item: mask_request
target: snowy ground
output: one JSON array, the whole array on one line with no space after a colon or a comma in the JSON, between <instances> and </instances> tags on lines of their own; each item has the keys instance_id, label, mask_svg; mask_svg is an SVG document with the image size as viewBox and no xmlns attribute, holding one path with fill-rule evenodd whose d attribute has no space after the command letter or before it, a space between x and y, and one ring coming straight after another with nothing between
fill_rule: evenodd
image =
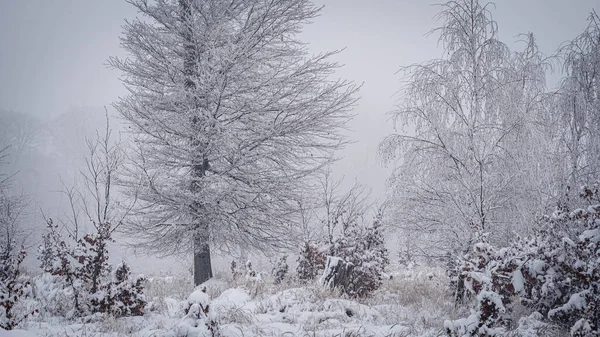
<instances>
[{"instance_id":1,"label":"snowy ground","mask_svg":"<svg viewBox=\"0 0 600 337\"><path fill-rule=\"evenodd\" d=\"M467 313L466 309L455 309L446 286L447 279L441 271L416 269L397 272L370 298L358 301L344 298L315 284L299 286L290 282L275 286L267 277L262 282L210 280L207 285L211 312L218 322L221 336L381 336L444 336L443 319L458 318ZM39 317L29 319L21 328L40 336L140 336L176 336L177 327L181 325L187 303L186 299L193 289L187 283L187 275L177 276L159 276L151 278L147 288L149 303L146 316L117 319L101 316L74 321L59 317ZM23 332L12 332L9 336L31 336Z\"/></svg>"}]
</instances>

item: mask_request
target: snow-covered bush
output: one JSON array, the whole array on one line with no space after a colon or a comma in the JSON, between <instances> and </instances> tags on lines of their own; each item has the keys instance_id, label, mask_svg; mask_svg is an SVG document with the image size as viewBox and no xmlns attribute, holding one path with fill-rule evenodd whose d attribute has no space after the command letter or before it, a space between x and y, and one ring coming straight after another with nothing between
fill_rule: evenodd
<instances>
[{"instance_id":1,"label":"snow-covered bush","mask_svg":"<svg viewBox=\"0 0 600 337\"><path fill-rule=\"evenodd\" d=\"M22 249L18 256L14 257L10 257L0 262L0 270L3 270L0 274L0 329L11 330L16 327L28 317L36 313L37 309L27 312L19 314L15 312L16 305L21 301L23 297L28 295L31 291L31 286L30 282L22 277L20 271L20 266L26 256L26 252Z\"/></svg>"},{"instance_id":2,"label":"snow-covered bush","mask_svg":"<svg viewBox=\"0 0 600 337\"><path fill-rule=\"evenodd\" d=\"M91 295L98 292L100 284L109 274L111 269L108 263L108 256L107 243L112 241L111 236L112 231L110 223L94 224L96 228L96 233L87 234L80 239L70 235L67 239L59 232L58 225L54 225L52 219L47 219L48 232L43 236L43 243L39 250L38 260L40 260L43 271L57 277L54 279L60 284L69 288L73 294L73 307L68 317L86 315L96 311L91 300Z\"/></svg>"},{"instance_id":3,"label":"snow-covered bush","mask_svg":"<svg viewBox=\"0 0 600 337\"><path fill-rule=\"evenodd\" d=\"M43 273L34 279L33 286L33 295L39 306L40 314L52 316L61 316L66 317L71 310L73 309L74 297L73 289L67 285L62 277L56 276L49 273Z\"/></svg>"},{"instance_id":4,"label":"snow-covered bush","mask_svg":"<svg viewBox=\"0 0 600 337\"><path fill-rule=\"evenodd\" d=\"M299 280L305 282L316 279L315 278L322 272L325 267L326 255L316 246L307 242L305 242L299 255L298 259L298 263L296 271Z\"/></svg>"},{"instance_id":5,"label":"snow-covered bush","mask_svg":"<svg viewBox=\"0 0 600 337\"><path fill-rule=\"evenodd\" d=\"M240 268L235 260L232 260L230 264L231 277L234 282L238 280L242 274L242 269Z\"/></svg>"},{"instance_id":6,"label":"snow-covered bush","mask_svg":"<svg viewBox=\"0 0 600 337\"><path fill-rule=\"evenodd\" d=\"M253 268L252 261L248 259L244 262L238 262L234 260L230 263L230 269L234 287L240 286L246 288L251 293L253 298L259 294L265 286L263 278L266 274L263 274ZM275 267L272 271L275 278L277 278L276 273Z\"/></svg>"},{"instance_id":7,"label":"snow-covered bush","mask_svg":"<svg viewBox=\"0 0 600 337\"><path fill-rule=\"evenodd\" d=\"M279 284L283 281L287 274L289 269L289 267L287 263L287 255L283 255L277 262L272 272L274 277L274 282L275 284Z\"/></svg>"},{"instance_id":8,"label":"snow-covered bush","mask_svg":"<svg viewBox=\"0 0 600 337\"><path fill-rule=\"evenodd\" d=\"M261 273L256 271L252 268L252 264L250 260L247 260L245 264L245 274L246 286L250 291L252 298L256 297L263 290L264 286L263 279Z\"/></svg>"},{"instance_id":9,"label":"snow-covered bush","mask_svg":"<svg viewBox=\"0 0 600 337\"><path fill-rule=\"evenodd\" d=\"M95 224L96 229L95 233L87 234L79 239L72 237L68 241L58 230L58 226L54 225L52 220L47 220L48 231L43 238L43 244L39 250L39 257L43 271L50 275L43 278L44 282L40 285L53 292L49 294L38 291L42 298L46 299L44 309L51 313L65 312L65 298L73 301L67 317L83 316L95 313L108 313L117 317L142 315L146 303L143 293L146 279L142 276L131 279L130 266L124 263L120 264L111 275L111 267L108 263L109 254L107 248L107 244L112 241L111 235L112 229L110 223ZM62 301L53 302L46 300L58 296ZM53 285L47 284L54 281Z\"/></svg>"},{"instance_id":10,"label":"snow-covered bush","mask_svg":"<svg viewBox=\"0 0 600 337\"><path fill-rule=\"evenodd\" d=\"M81 292L82 284L80 277L81 273L80 268L80 262L75 256L76 249L64 238L58 227L51 219L47 219L47 232L43 236L43 242L38 251L38 257L42 271L50 276L41 279L44 281L43 288L50 292L36 292L40 299L48 299L43 307L44 313L48 313L52 314L56 313L60 314L67 310L66 317L72 317L79 314L84 311L82 304L82 296ZM71 301L67 309L63 301L52 302L52 299L58 291L68 296L60 297ZM78 256L82 251L77 249ZM53 285L47 284L54 281Z\"/></svg>"},{"instance_id":11,"label":"snow-covered bush","mask_svg":"<svg viewBox=\"0 0 600 337\"><path fill-rule=\"evenodd\" d=\"M382 283L382 275L389 264L389 255L385 245L381 229L381 222L382 214L379 214L370 226L363 227L356 224L348 227L344 235L335 240L331 249L332 255L340 258L347 264L352 265L352 271L349 276L349 282L342 290L351 297L364 297L380 287Z\"/></svg>"},{"instance_id":12,"label":"snow-covered bush","mask_svg":"<svg viewBox=\"0 0 600 337\"><path fill-rule=\"evenodd\" d=\"M217 322L210 307L210 301L209 297L203 289L197 289L189 295L186 304L185 315L179 324L173 329L165 334L164 337L216 337L220 335Z\"/></svg>"},{"instance_id":13,"label":"snow-covered bush","mask_svg":"<svg viewBox=\"0 0 600 337\"><path fill-rule=\"evenodd\" d=\"M510 325L510 304L512 300L511 296L523 288L523 279L518 268L523 260L517 250L507 248L497 249L488 243L485 236L481 236L480 242L475 245L473 251L465 257L459 268L459 272L463 278L465 290L474 295L476 300L476 307L469 317L451 321L446 321L444 325L449 336L464 337L479 336L484 337L501 335L506 331L505 327Z\"/></svg>"},{"instance_id":14,"label":"snow-covered bush","mask_svg":"<svg viewBox=\"0 0 600 337\"><path fill-rule=\"evenodd\" d=\"M147 303L144 294L144 287L147 279L142 275L132 278L130 268L124 261L116 267L112 275L112 279L108 282L104 283L96 293L92 294L92 298L91 302L95 312L99 312L108 313L116 317L131 316L140 316L144 314L144 309Z\"/></svg>"},{"instance_id":15,"label":"snow-covered bush","mask_svg":"<svg viewBox=\"0 0 600 337\"><path fill-rule=\"evenodd\" d=\"M458 270L465 279L465 288L477 297L477 307L469 318L446 322L445 327L451 336L495 336L514 325L509 316L513 301L517 300L531 310L539 312L546 321L570 331L571 336L600 336L600 195L597 187L587 187L583 186L581 195L583 202L588 204L572 211L566 207L560 207L552 214L543 218L536 234L526 239L519 239L507 248L497 249L488 244L483 240L475 245L474 251L465 258Z\"/></svg>"},{"instance_id":16,"label":"snow-covered bush","mask_svg":"<svg viewBox=\"0 0 600 337\"><path fill-rule=\"evenodd\" d=\"M97 292L102 282L110 273L112 268L108 263L109 255L107 247L108 242L114 242L111 236L113 229L110 223L93 223L96 229L95 233L86 234L82 239L78 240L74 253L74 257L79 264L80 271L79 272L80 278L85 286L89 287L89 291L92 295Z\"/></svg>"},{"instance_id":17,"label":"snow-covered bush","mask_svg":"<svg viewBox=\"0 0 600 337\"><path fill-rule=\"evenodd\" d=\"M571 211L567 208L562 208L544 219L545 223L537 236L531 240L525 248L535 253L534 258L530 258L524 263L523 274L526 280L524 292L521 297L526 304L545 315L550 321L571 330L571 336L600 336L600 195L597 184L593 186L582 186L580 198L586 205Z\"/></svg>"},{"instance_id":18,"label":"snow-covered bush","mask_svg":"<svg viewBox=\"0 0 600 337\"><path fill-rule=\"evenodd\" d=\"M250 280L257 277L258 273L254 270L252 266L252 262L249 260L247 260L245 264L245 276L246 280Z\"/></svg>"}]
</instances>

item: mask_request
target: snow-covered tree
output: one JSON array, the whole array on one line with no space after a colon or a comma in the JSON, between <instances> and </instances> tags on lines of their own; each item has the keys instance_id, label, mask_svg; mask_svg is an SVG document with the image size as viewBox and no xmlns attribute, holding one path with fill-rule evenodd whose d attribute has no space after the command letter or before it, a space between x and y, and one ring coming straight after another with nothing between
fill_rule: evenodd
<instances>
[{"instance_id":1,"label":"snow-covered tree","mask_svg":"<svg viewBox=\"0 0 600 337\"><path fill-rule=\"evenodd\" d=\"M400 99L398 108L393 115L396 124L402 126L402 130L385 138L379 145L384 162L396 164L396 168L389 182L394 191L389 202L393 220L413 241L420 243L420 255L442 258L448 250L454 254L464 252L473 242L473 233L483 230L491 232L493 241L508 242L513 223L526 223L530 213L521 212L523 203L541 205L543 201L535 199L539 194L526 192L537 189L536 180L532 178L536 146L532 145L536 138L532 123L542 105L544 82L544 63L532 37L527 38L525 52L514 54L498 39L498 28L491 15L489 3L484 5L476 0L458 0L445 3L439 15L443 25L434 31L440 34L439 40L444 49L444 57L405 68L407 84Z\"/></svg>"},{"instance_id":2,"label":"snow-covered tree","mask_svg":"<svg viewBox=\"0 0 600 337\"><path fill-rule=\"evenodd\" d=\"M554 155L562 160L557 166L560 170L557 178L561 184L559 193L568 197L572 202L577 203L577 195L579 186L597 180L599 175L600 159L598 155L600 149L600 19L595 11L589 15L589 24L581 34L571 41L563 45L559 51L559 56L563 62L563 71L566 75L563 79L552 111L557 118L552 121L558 127L556 141L557 147Z\"/></svg>"},{"instance_id":3,"label":"snow-covered tree","mask_svg":"<svg viewBox=\"0 0 600 337\"><path fill-rule=\"evenodd\" d=\"M211 276L210 247L227 250L240 243L252 247L270 248L289 244L294 239L298 194L304 190L304 179L332 160L332 152L346 144L341 132L351 116L349 111L355 102L357 87L346 81L329 78L339 65L329 60L337 51L311 56L297 36L303 25L320 12L309 0L262 0L206 1L190 0L149 2L145 0L129 1L145 18L126 22L122 43L129 57L110 59L111 65L122 72L124 82L130 93L116 102L115 107L127 122L137 147L131 154L130 177L124 184L132 188L140 187L138 212L127 222L126 230L137 238L138 247L160 254L187 253L194 247L195 284L201 283Z\"/></svg>"}]
</instances>

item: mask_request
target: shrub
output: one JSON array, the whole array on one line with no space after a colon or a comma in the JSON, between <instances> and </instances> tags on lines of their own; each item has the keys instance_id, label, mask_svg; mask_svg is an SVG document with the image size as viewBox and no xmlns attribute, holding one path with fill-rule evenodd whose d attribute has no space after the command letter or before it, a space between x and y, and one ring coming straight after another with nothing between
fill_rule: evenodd
<instances>
[{"instance_id":1,"label":"shrub","mask_svg":"<svg viewBox=\"0 0 600 337\"><path fill-rule=\"evenodd\" d=\"M66 239L58 230L58 226L53 224L52 219L47 219L48 232L43 236L43 243L39 249L38 259L40 260L43 271L57 277L56 281L66 287L70 287L73 293L73 309L68 316L85 315L95 312L90 295L97 293L101 282L109 275L111 268L108 262L108 256L107 244L112 241L111 234L112 230L110 223L95 224L96 232L91 234L87 234L81 238L70 237Z\"/></svg>"},{"instance_id":2,"label":"shrub","mask_svg":"<svg viewBox=\"0 0 600 337\"><path fill-rule=\"evenodd\" d=\"M384 243L383 236L381 230L381 222L382 214L380 213L372 224L366 227L362 227L357 225L349 226L345 234L335 241L332 248L332 255L341 258L345 263L352 266L348 283L342 290L351 297L365 297L381 286L382 282L382 275L389 264L389 255Z\"/></svg>"},{"instance_id":3,"label":"shrub","mask_svg":"<svg viewBox=\"0 0 600 337\"><path fill-rule=\"evenodd\" d=\"M37 309L18 316L16 316L14 311L15 307L21 300L25 296L31 291L31 285L29 281L23 279L20 275L20 266L26 256L26 252L23 248L17 257L9 257L0 262L0 328L7 330L11 330L16 327L28 317L37 313Z\"/></svg>"},{"instance_id":4,"label":"shrub","mask_svg":"<svg viewBox=\"0 0 600 337\"><path fill-rule=\"evenodd\" d=\"M210 300L204 289L197 289L190 294L186 302L185 315L181 322L170 331L163 335L166 337L176 337L199 336L209 336L216 337L220 336L218 325L213 313L210 309Z\"/></svg>"},{"instance_id":5,"label":"shrub","mask_svg":"<svg viewBox=\"0 0 600 337\"><path fill-rule=\"evenodd\" d=\"M552 214L541 219L540 228L534 236L523 240L518 240L509 247L501 249L496 249L484 242L477 243L474 250L461 264L459 271L465 278L466 289L477 296L477 307L474 314L469 318L445 323L449 334L455 336L496 336L504 327L510 327L513 322L507 319L511 303L515 298L532 310L540 312L545 319L565 329L570 329L572 336L600 336L600 195L596 185L592 188L583 186L581 194L582 202L588 205L571 211L567 206L560 207Z\"/></svg>"},{"instance_id":6,"label":"shrub","mask_svg":"<svg viewBox=\"0 0 600 337\"><path fill-rule=\"evenodd\" d=\"M289 268L289 267L287 263L287 255L283 255L277 262L277 263L273 269L274 283L276 284L280 284L284 279L288 272Z\"/></svg>"},{"instance_id":7,"label":"shrub","mask_svg":"<svg viewBox=\"0 0 600 337\"><path fill-rule=\"evenodd\" d=\"M45 278L45 281L55 281L55 286L44 285L45 289L58 287L67 288L72 296L62 296L73 300L72 308L66 317L83 316L99 312L108 313L117 317L126 316L142 315L146 303L143 293L146 280L143 276L132 279L129 265L121 263L111 275L111 267L108 263L109 255L107 247L108 243L113 241L111 237L112 228L110 223L94 224L97 231L86 235L79 239L72 237L67 241L55 226L50 218L47 222L48 231L43 237L43 244L39 249L39 258L43 270L55 278ZM55 309L49 305L46 309L50 312L63 311L64 303L58 302Z\"/></svg>"},{"instance_id":8,"label":"shrub","mask_svg":"<svg viewBox=\"0 0 600 337\"><path fill-rule=\"evenodd\" d=\"M313 280L324 270L325 266L326 256L323 252L318 249L318 247L307 242L305 242L299 255L298 260L298 265L296 270L297 274L299 280L306 282L307 281Z\"/></svg>"},{"instance_id":9,"label":"shrub","mask_svg":"<svg viewBox=\"0 0 600 337\"><path fill-rule=\"evenodd\" d=\"M133 316L140 316L144 314L144 309L147 303L144 294L144 290L146 279L143 275L132 278L130 268L124 261L116 267L112 275L112 280L103 284L97 292L92 295L92 304L96 312L108 313L116 317Z\"/></svg>"}]
</instances>

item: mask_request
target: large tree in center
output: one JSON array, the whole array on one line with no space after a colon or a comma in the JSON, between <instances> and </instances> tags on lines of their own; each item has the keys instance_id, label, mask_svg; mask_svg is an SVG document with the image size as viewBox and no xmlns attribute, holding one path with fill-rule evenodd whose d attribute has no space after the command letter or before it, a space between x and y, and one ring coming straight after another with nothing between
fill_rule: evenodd
<instances>
[{"instance_id":1,"label":"large tree in center","mask_svg":"<svg viewBox=\"0 0 600 337\"><path fill-rule=\"evenodd\" d=\"M131 174L122 182L136 192L139 202L137 211L124 228L135 237L138 247L161 254L184 253L194 247L195 284L211 277L210 244L218 244L220 250L242 244L263 249L286 244L293 236L299 198L308 178L332 159L332 153L346 143L342 133L351 116L350 111L356 100L357 87L347 81L329 79L338 65L329 60L337 51L311 56L297 36L303 25L318 15L319 9L307 0L161 0L151 3L146 0L129 0L144 16L126 23L121 45L128 53L127 59L112 58L109 63L123 73L122 79L130 93L114 105L129 125L136 145L129 168Z\"/></svg>"}]
</instances>

